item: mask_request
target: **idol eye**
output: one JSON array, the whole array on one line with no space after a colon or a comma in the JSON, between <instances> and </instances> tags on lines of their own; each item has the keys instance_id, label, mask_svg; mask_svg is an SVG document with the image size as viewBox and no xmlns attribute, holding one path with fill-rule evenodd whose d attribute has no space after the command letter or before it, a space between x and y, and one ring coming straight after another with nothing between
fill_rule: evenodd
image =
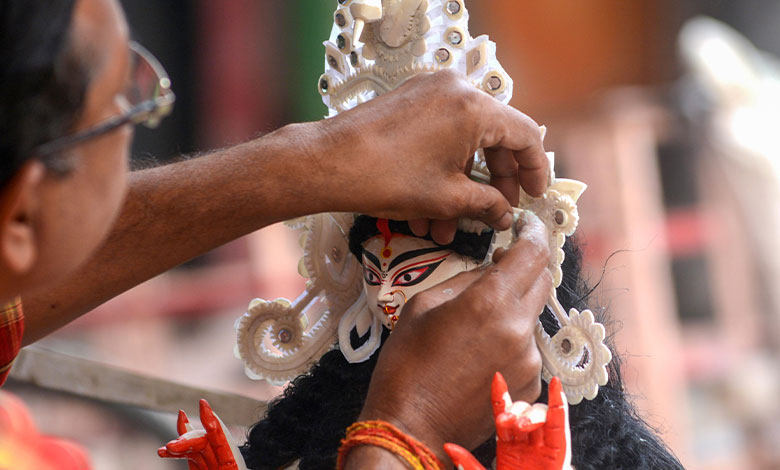
<instances>
[{"instance_id":1,"label":"idol eye","mask_svg":"<svg viewBox=\"0 0 780 470\"><path fill-rule=\"evenodd\" d=\"M369 285L378 285L381 283L379 277L374 271L369 268L364 268L364 276L365 282Z\"/></svg>"},{"instance_id":2,"label":"idol eye","mask_svg":"<svg viewBox=\"0 0 780 470\"><path fill-rule=\"evenodd\" d=\"M418 284L427 278L444 260L439 261L439 262L423 266L413 268L402 272L395 276L392 286L412 286Z\"/></svg>"}]
</instances>

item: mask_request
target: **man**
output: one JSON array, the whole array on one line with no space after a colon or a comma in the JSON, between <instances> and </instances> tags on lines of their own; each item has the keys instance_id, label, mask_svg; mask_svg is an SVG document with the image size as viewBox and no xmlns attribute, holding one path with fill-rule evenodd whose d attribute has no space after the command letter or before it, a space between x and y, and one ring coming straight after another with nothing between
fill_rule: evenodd
<instances>
[{"instance_id":1,"label":"man","mask_svg":"<svg viewBox=\"0 0 780 470\"><path fill-rule=\"evenodd\" d=\"M2 0L0 4L0 129L2 169L0 193L0 301L11 302L21 294L24 306L25 344L29 344L130 287L221 244L275 222L314 212L349 211L412 221L413 229L446 244L453 235L458 215L471 216L502 230L511 226L510 203L517 204L520 183L530 194L541 194L547 182L548 169L537 124L517 111L499 103L451 73L438 73L412 80L400 89L327 121L289 125L260 139L177 164L126 174L132 122L156 118L156 98L134 99L145 91L132 81L135 60L150 61L141 51L129 52L127 26L117 0L36 1ZM394 423L440 453L443 441L474 444L484 441L493 429L484 387L458 388L463 382L487 383L495 370L505 371L514 396L532 402L538 395L540 361L531 332L550 286L550 276L543 271L549 257L542 226L523 226L521 241L487 271L463 273L438 290L416 296L405 309L405 318L384 349L373 382L362 418L380 418ZM464 175L468 161L477 148L490 148L489 163L495 188L473 182ZM400 464L392 454L369 447L349 454L356 468L381 461L390 466ZM17 319L15 334L6 327L0 347L10 361L21 324L19 308L10 308L5 316ZM431 341L430 331L453 341ZM444 315L458 321L435 322ZM512 317L499 312L524 312Z\"/></svg>"}]
</instances>

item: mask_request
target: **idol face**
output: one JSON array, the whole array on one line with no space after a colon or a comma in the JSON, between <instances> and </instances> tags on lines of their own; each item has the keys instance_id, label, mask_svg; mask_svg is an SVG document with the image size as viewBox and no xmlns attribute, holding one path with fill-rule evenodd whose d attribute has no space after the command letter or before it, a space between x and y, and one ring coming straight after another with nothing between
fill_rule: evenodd
<instances>
[{"instance_id":1,"label":"idol face","mask_svg":"<svg viewBox=\"0 0 780 470\"><path fill-rule=\"evenodd\" d=\"M409 236L394 234L386 246L383 236L377 236L368 240L363 246L363 261L364 287L368 306L373 315L381 320L387 328L392 329L397 321L404 306L415 294L434 286L452 277L461 272L473 269L478 265L474 260L445 249L431 241Z\"/></svg>"}]
</instances>

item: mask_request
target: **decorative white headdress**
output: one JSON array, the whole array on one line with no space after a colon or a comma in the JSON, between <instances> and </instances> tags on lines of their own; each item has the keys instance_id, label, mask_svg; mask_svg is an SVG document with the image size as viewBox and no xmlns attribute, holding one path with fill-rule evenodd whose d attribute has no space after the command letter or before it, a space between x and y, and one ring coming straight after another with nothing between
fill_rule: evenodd
<instances>
[{"instance_id":1,"label":"decorative white headdress","mask_svg":"<svg viewBox=\"0 0 780 470\"><path fill-rule=\"evenodd\" d=\"M339 0L330 39L325 42L325 72L318 81L318 89L332 116L392 90L419 73L451 68L462 74L476 86L504 103L508 103L512 94L512 81L496 59L496 46L487 36L471 37L468 28L468 13L463 0ZM356 215L339 213L322 213L293 221L288 224L299 231L304 255L299 264L299 273L309 279L304 292L292 303L284 299L251 301L248 312L237 321L236 355L245 363L247 375L274 383L282 383L304 372L339 339L339 347L350 363L367 360L381 344L382 324L369 311L363 291L361 264L349 251L347 235ZM559 376L570 403L578 403L584 397L592 400L607 380L606 366L612 355L603 343L605 332L589 310L564 312L552 288L548 304L562 328L551 338L538 323L535 335L543 360L543 377ZM576 202L586 187L582 182L555 178L553 170L554 159L550 152L551 182L543 197L534 198L524 195L515 211L518 217L524 209L534 212L547 226L552 257L549 268L553 274L555 288L561 284L564 239L575 231L578 221ZM489 181L489 175L482 152L477 152L472 176L476 180ZM495 249L513 243L512 229L495 235L486 261ZM351 347L349 335L354 328L361 337L370 332L369 339L356 350ZM485 227L476 222L464 222L460 228L475 231Z\"/></svg>"}]
</instances>

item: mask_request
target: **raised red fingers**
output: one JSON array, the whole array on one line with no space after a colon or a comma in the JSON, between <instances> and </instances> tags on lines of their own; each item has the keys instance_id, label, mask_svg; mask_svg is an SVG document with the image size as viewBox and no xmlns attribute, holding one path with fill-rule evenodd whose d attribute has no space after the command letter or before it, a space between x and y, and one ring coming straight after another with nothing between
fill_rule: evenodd
<instances>
[{"instance_id":1,"label":"raised red fingers","mask_svg":"<svg viewBox=\"0 0 780 470\"><path fill-rule=\"evenodd\" d=\"M516 425L517 432L516 434L522 433L527 434L534 432L540 429L544 426L545 422L532 422L526 417L522 417L518 422L517 427Z\"/></svg>"},{"instance_id":2,"label":"raised red fingers","mask_svg":"<svg viewBox=\"0 0 780 470\"><path fill-rule=\"evenodd\" d=\"M181 437L171 441L165 446L169 452L175 455L183 455L189 452L200 452L209 446L206 436L197 436L199 437L183 438Z\"/></svg>"},{"instance_id":3,"label":"raised red fingers","mask_svg":"<svg viewBox=\"0 0 780 470\"><path fill-rule=\"evenodd\" d=\"M542 423L539 423L539 427L529 432L529 444L532 446L541 446L544 442L544 430L542 427Z\"/></svg>"},{"instance_id":4,"label":"raised red fingers","mask_svg":"<svg viewBox=\"0 0 780 470\"><path fill-rule=\"evenodd\" d=\"M200 411L201 421L207 432L207 438L211 445L210 451L210 455L205 455L206 459L209 463L212 458L217 462L220 470L232 470L238 468L231 448L229 444L223 428L221 422L205 399L200 399Z\"/></svg>"},{"instance_id":5,"label":"raised red fingers","mask_svg":"<svg viewBox=\"0 0 780 470\"><path fill-rule=\"evenodd\" d=\"M200 454L194 454L188 457L188 470L209 470L205 461Z\"/></svg>"},{"instance_id":6,"label":"raised red fingers","mask_svg":"<svg viewBox=\"0 0 780 470\"><path fill-rule=\"evenodd\" d=\"M213 449L211 446L207 446L200 455L202 456L206 464L206 468L210 470L216 470L220 469L219 463L216 457Z\"/></svg>"},{"instance_id":7,"label":"raised red fingers","mask_svg":"<svg viewBox=\"0 0 780 470\"><path fill-rule=\"evenodd\" d=\"M500 372L496 372L493 379L491 387L491 397L494 419L495 419L506 410L506 406L507 402L505 398L508 394L508 386L503 376Z\"/></svg>"},{"instance_id":8,"label":"raised red fingers","mask_svg":"<svg viewBox=\"0 0 780 470\"><path fill-rule=\"evenodd\" d=\"M518 424L518 417L510 412L503 412L497 417L495 421L496 433L500 441L506 442L510 442L514 441L517 434L515 431Z\"/></svg>"},{"instance_id":9,"label":"raised red fingers","mask_svg":"<svg viewBox=\"0 0 780 470\"><path fill-rule=\"evenodd\" d=\"M158 449L158 456L162 458L187 459L188 461L188 470L209 470L206 466L205 462L200 455L196 453L190 454L178 455L180 454L173 454L166 449L166 447L162 447Z\"/></svg>"},{"instance_id":10,"label":"raised red fingers","mask_svg":"<svg viewBox=\"0 0 780 470\"><path fill-rule=\"evenodd\" d=\"M553 377L549 384L548 391L548 408L546 421L544 425L544 440L546 445L551 448L558 449L566 449L566 430L567 424L566 420L567 406L564 400L561 383L557 377Z\"/></svg>"},{"instance_id":11,"label":"raised red fingers","mask_svg":"<svg viewBox=\"0 0 780 470\"><path fill-rule=\"evenodd\" d=\"M458 470L485 470L485 469L470 452L462 447L455 444L448 443L444 444L444 449Z\"/></svg>"},{"instance_id":12,"label":"raised red fingers","mask_svg":"<svg viewBox=\"0 0 780 470\"><path fill-rule=\"evenodd\" d=\"M220 470L237 470L238 468L235 458L229 445L227 441L224 437L222 439L223 443L218 446L214 446L214 450L217 460L220 465Z\"/></svg>"},{"instance_id":13,"label":"raised red fingers","mask_svg":"<svg viewBox=\"0 0 780 470\"><path fill-rule=\"evenodd\" d=\"M186 458L188 461L188 470L209 470L199 464L197 460L193 460L193 456L198 456L198 454L176 454L172 453L164 446L158 449L158 456L162 458L167 458L182 459Z\"/></svg>"},{"instance_id":14,"label":"raised red fingers","mask_svg":"<svg viewBox=\"0 0 780 470\"><path fill-rule=\"evenodd\" d=\"M204 398L199 401L200 415L201 422L208 434L221 429L219 422L209 404Z\"/></svg>"},{"instance_id":15,"label":"raised red fingers","mask_svg":"<svg viewBox=\"0 0 780 470\"><path fill-rule=\"evenodd\" d=\"M559 407L563 407L564 405L562 394L562 385L560 379L557 377L552 377L548 387L548 408Z\"/></svg>"},{"instance_id":16,"label":"raised red fingers","mask_svg":"<svg viewBox=\"0 0 780 470\"><path fill-rule=\"evenodd\" d=\"M187 425L189 422L185 412L183 410L179 410L177 422L177 431L179 435L184 435L188 430Z\"/></svg>"}]
</instances>

